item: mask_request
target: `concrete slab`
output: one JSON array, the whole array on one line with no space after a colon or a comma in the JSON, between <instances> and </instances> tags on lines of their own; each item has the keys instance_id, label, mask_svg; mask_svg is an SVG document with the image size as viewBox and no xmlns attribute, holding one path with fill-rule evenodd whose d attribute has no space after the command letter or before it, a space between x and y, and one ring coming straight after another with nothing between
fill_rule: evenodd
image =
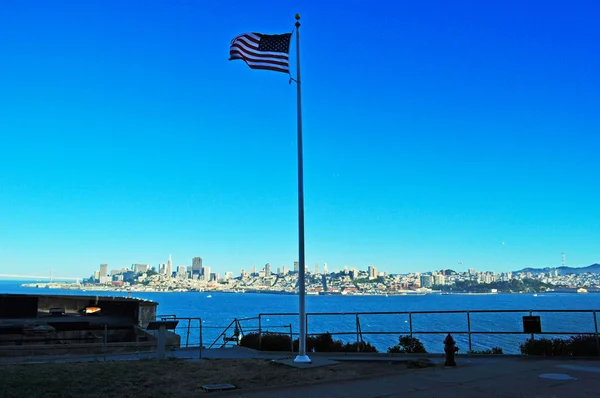
<instances>
[{"instance_id":1,"label":"concrete slab","mask_svg":"<svg viewBox=\"0 0 600 398\"><path fill-rule=\"evenodd\" d=\"M300 363L294 362L294 358L289 358L276 360L272 360L272 362L281 364L301 369L318 367L334 365L340 363L340 362L321 357L311 358L311 363Z\"/></svg>"}]
</instances>

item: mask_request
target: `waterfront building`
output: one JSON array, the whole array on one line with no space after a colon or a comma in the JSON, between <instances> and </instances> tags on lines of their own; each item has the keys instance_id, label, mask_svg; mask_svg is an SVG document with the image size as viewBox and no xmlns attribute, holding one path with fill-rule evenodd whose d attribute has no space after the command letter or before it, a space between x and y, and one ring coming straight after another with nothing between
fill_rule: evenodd
<instances>
[{"instance_id":1,"label":"waterfront building","mask_svg":"<svg viewBox=\"0 0 600 398\"><path fill-rule=\"evenodd\" d=\"M100 276L100 271L96 270L95 272L94 270L94 280L98 281Z\"/></svg>"},{"instance_id":2,"label":"waterfront building","mask_svg":"<svg viewBox=\"0 0 600 398\"><path fill-rule=\"evenodd\" d=\"M108 276L108 264L101 264L100 266L99 275L100 277L104 276Z\"/></svg>"}]
</instances>

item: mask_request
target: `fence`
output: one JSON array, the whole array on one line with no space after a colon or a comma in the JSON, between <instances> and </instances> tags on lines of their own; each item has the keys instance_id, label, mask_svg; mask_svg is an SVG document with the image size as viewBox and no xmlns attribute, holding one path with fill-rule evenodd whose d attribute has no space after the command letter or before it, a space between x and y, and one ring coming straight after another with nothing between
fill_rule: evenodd
<instances>
[{"instance_id":1,"label":"fence","mask_svg":"<svg viewBox=\"0 0 600 398\"><path fill-rule=\"evenodd\" d=\"M456 311L378 312L344 312L306 313L307 336L316 336L328 333L346 342L363 342L366 338L381 351L396 344L399 335L419 336L429 353L442 353L443 334L452 333L460 346L467 346L469 351L476 349L487 349L498 346L506 353L518 353L519 344L527 337L541 336L546 337L587 334L594 335L600 352L600 340L597 310L462 310ZM250 318L237 318L225 325L213 325L197 317L178 317L174 314L156 316L158 320L179 320L175 333L180 336L179 347L184 348L216 348L239 344L242 337L250 333L257 333L260 347L262 336L266 333L288 334L293 341L297 336L298 313L262 313ZM81 344L77 341L65 344L64 340L42 344L25 344L21 341L11 345L0 346L0 356L21 356L87 354L102 358L109 354L121 353L125 354L153 352L157 349L156 341L144 341L124 343L112 343L108 341L108 334L105 326L101 342L90 342ZM527 316L540 315L542 328L539 332L527 333L523 330L523 315ZM200 358L203 351L198 349Z\"/></svg>"},{"instance_id":2,"label":"fence","mask_svg":"<svg viewBox=\"0 0 600 398\"><path fill-rule=\"evenodd\" d=\"M451 311L383 312L342 312L306 313L307 336L316 336L328 333L348 342L363 342L366 335L380 350L396 344L399 335L417 336L422 339L429 353L443 353L443 336L448 333L454 335L458 343L468 346L469 351L476 349L487 349L498 346L508 353L519 353L519 345L525 337L539 336L548 337L587 334L595 335L597 344L600 350L598 318L596 310L468 310ZM266 320L273 318L298 318L298 313L262 313L258 315L257 326L259 335L269 332L277 332ZM526 333L523 329L523 315L528 316L540 316L541 324L545 326L540 332ZM389 336L394 336L396 340L391 340ZM291 333L297 337L299 333Z\"/></svg>"}]
</instances>

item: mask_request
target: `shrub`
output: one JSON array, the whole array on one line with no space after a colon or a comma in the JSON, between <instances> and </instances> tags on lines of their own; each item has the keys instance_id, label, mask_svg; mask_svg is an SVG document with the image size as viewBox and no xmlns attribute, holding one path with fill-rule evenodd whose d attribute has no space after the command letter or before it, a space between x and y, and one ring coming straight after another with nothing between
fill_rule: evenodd
<instances>
[{"instance_id":1,"label":"shrub","mask_svg":"<svg viewBox=\"0 0 600 398\"><path fill-rule=\"evenodd\" d=\"M325 333L325 334L314 336L308 336L306 339L306 350L309 352L314 350L316 352L357 352L357 345L360 352L377 352L376 348L369 343L359 342L361 343L349 343L345 344L340 340L333 340L331 333ZM299 341L297 338L294 342L294 349L296 352L299 348Z\"/></svg>"},{"instance_id":2,"label":"shrub","mask_svg":"<svg viewBox=\"0 0 600 398\"><path fill-rule=\"evenodd\" d=\"M571 336L568 341L569 351L572 356L596 356L600 355L600 353L598 350L597 340L595 335L578 335L576 336Z\"/></svg>"},{"instance_id":3,"label":"shrub","mask_svg":"<svg viewBox=\"0 0 600 398\"><path fill-rule=\"evenodd\" d=\"M568 339L559 339L561 338L549 339L544 338L536 339L530 338L520 345L520 350L522 354L527 355L556 356L595 356L599 355L598 348L595 335L579 335L572 336Z\"/></svg>"},{"instance_id":4,"label":"shrub","mask_svg":"<svg viewBox=\"0 0 600 398\"><path fill-rule=\"evenodd\" d=\"M376 353L379 351L373 346L367 342L357 342L359 343L353 342L355 343L347 343L344 347L344 351L347 352L363 352ZM358 351L357 349L358 346Z\"/></svg>"},{"instance_id":5,"label":"shrub","mask_svg":"<svg viewBox=\"0 0 600 398\"><path fill-rule=\"evenodd\" d=\"M475 354L494 355L499 355L503 354L503 349L500 347L494 347L490 349L480 350L471 350L466 353L468 354Z\"/></svg>"},{"instance_id":6,"label":"shrub","mask_svg":"<svg viewBox=\"0 0 600 398\"><path fill-rule=\"evenodd\" d=\"M422 343L418 338L410 336L402 336L402 334L399 338L399 344L395 346L388 348L388 353L427 353L426 349Z\"/></svg>"},{"instance_id":7,"label":"shrub","mask_svg":"<svg viewBox=\"0 0 600 398\"><path fill-rule=\"evenodd\" d=\"M240 345L249 348L266 351L291 351L291 340L289 335L285 334L267 332L262 334L259 345L259 333L249 333L244 335L240 341Z\"/></svg>"}]
</instances>

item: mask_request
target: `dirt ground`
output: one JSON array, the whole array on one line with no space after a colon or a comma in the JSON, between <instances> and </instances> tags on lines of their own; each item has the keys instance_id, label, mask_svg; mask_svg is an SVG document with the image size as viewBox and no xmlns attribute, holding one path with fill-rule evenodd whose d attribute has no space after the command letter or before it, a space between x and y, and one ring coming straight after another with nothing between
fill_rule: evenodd
<instances>
[{"instance_id":1,"label":"dirt ground","mask_svg":"<svg viewBox=\"0 0 600 398\"><path fill-rule=\"evenodd\" d=\"M168 360L160 362L153 360L83 363L9 365L0 367L0 398L15 397L78 397L187 397L205 393L201 386L208 384L229 383L234 385L239 389L312 383L331 380L352 379L371 375L408 372L406 364L395 362L344 362L334 365L305 369L299 369L261 359L215 359L196 362L181 360Z\"/></svg>"}]
</instances>

